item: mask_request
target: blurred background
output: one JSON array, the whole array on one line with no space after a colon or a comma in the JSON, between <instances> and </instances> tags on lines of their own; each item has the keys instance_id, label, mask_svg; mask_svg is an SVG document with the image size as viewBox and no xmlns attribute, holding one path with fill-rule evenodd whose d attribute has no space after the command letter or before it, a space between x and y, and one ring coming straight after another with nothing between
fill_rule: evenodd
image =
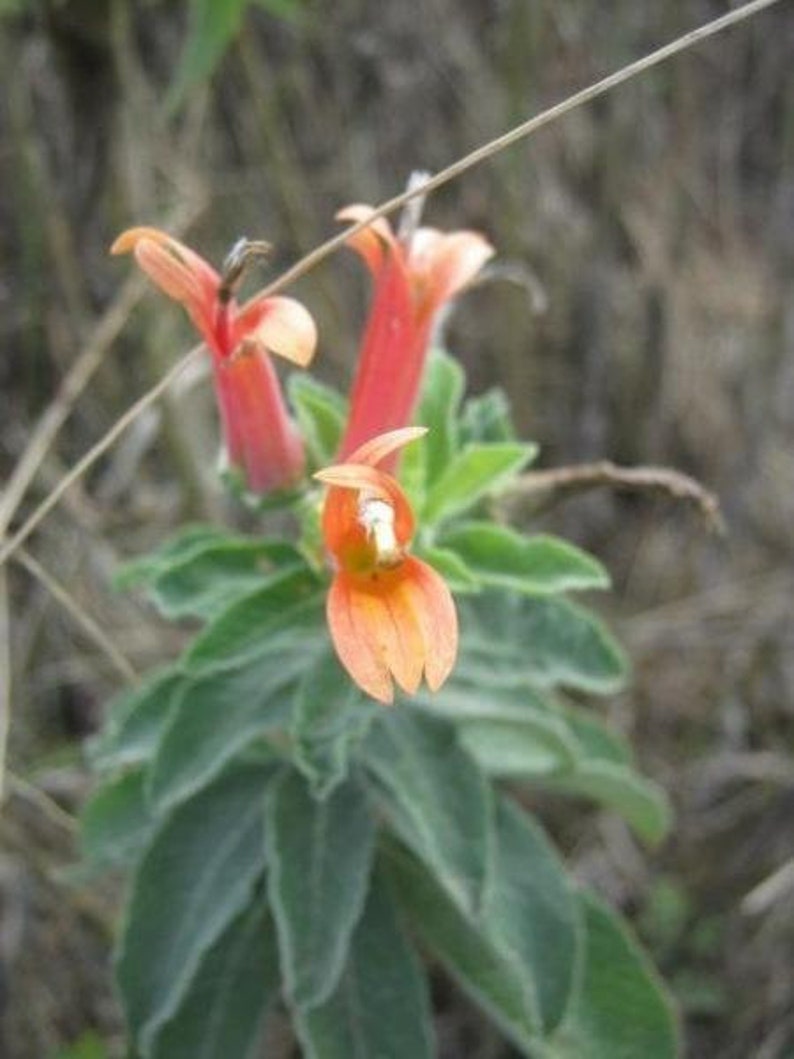
<instances>
[{"instance_id":1,"label":"blurred background","mask_svg":"<svg viewBox=\"0 0 794 1059\"><path fill-rule=\"evenodd\" d=\"M794 7L785 2L570 115L436 193L425 210L430 224L484 230L507 268L466 296L448 325L448 347L466 364L473 393L498 383L510 394L521 433L540 442L544 469L608 459L627 465L669 465L693 475L722 500L728 535L714 535L691 506L651 492L602 489L570 497L527 523L565 534L607 562L616 590L596 602L628 649L635 667L630 690L607 707L614 724L630 736L643 765L671 794L678 817L672 838L658 851L641 848L619 820L570 803L543 806L544 818L577 872L628 914L680 999L691 1057L790 1059L794 1054L794 71ZM15 527L84 451L194 342L183 319L106 250L116 233L131 224L156 222L218 262L241 234L275 243L270 277L334 231L333 213L351 201L377 202L398 192L414 168L434 170L544 107L734 5L712 0L409 0L388 4L348 1L0 0L0 477L7 482L41 418L71 413L11 523ZM68 494L28 543L34 561L12 562L0 590L0 692L12 701L7 794L0 823L0 1055L13 1059L97 1059L119 1055L120 1019L110 988L110 948L118 902L114 883L79 882L73 818L90 785L80 751L122 681L117 668L41 583L41 562L139 672L180 650L181 634L109 584L117 563L160 541L180 520L242 517L224 498L213 473L216 431L210 391L196 372L181 379ZM368 286L359 263L342 251L295 286L321 326L317 374L344 387L351 375ZM436 1001L443 1059L503 1059L510 1053L439 974ZM70 374L89 383L76 401L63 386ZM13 513L8 491L0 496L0 528ZM295 1055L287 1039L267 1055Z\"/></svg>"}]
</instances>

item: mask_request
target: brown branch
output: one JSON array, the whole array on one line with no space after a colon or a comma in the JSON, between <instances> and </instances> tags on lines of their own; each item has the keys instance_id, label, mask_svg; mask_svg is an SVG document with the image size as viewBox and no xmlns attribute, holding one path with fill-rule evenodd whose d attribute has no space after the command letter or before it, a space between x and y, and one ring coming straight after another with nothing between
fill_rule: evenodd
<instances>
[{"instance_id":1,"label":"brown branch","mask_svg":"<svg viewBox=\"0 0 794 1059\"><path fill-rule=\"evenodd\" d=\"M594 463L526 473L499 500L500 508L511 510L518 506L528 505L534 511L543 510L572 495L598 488L606 487L618 490L662 493L672 499L690 503L698 510L710 531L721 534L726 531L718 498L693 478L681 472L666 467L620 467L609 461L599 461Z\"/></svg>"}]
</instances>

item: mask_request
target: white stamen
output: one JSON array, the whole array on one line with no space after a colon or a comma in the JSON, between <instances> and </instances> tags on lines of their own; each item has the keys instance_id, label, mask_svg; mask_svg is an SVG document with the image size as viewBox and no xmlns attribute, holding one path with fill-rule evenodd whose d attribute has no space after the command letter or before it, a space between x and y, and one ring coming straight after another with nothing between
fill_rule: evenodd
<instances>
[{"instance_id":1,"label":"white stamen","mask_svg":"<svg viewBox=\"0 0 794 1059\"><path fill-rule=\"evenodd\" d=\"M359 520L374 545L378 563L388 565L397 562L402 555L394 530L395 512L391 504L378 498L362 495L359 504Z\"/></svg>"}]
</instances>

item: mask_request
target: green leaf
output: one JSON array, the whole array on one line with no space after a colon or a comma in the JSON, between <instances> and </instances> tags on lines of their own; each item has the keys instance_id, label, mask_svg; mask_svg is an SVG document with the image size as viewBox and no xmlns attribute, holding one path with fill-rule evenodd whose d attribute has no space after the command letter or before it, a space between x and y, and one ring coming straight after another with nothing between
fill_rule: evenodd
<instances>
[{"instance_id":1,"label":"green leaf","mask_svg":"<svg viewBox=\"0 0 794 1059\"><path fill-rule=\"evenodd\" d=\"M571 884L560 862L540 827L511 800L504 798L498 803L497 822L498 829L496 882L485 915L488 930L505 952L523 968L526 975L534 984L543 1030L547 1032L559 1024L567 1008L581 957L580 921Z\"/></svg>"},{"instance_id":2,"label":"green leaf","mask_svg":"<svg viewBox=\"0 0 794 1059\"><path fill-rule=\"evenodd\" d=\"M486 772L496 775L540 775L574 767L579 755L579 746L563 717L536 692L527 687L495 688L486 689L468 684L454 676L435 694L421 692L414 702L416 706L452 721L459 732L463 745Z\"/></svg>"},{"instance_id":3,"label":"green leaf","mask_svg":"<svg viewBox=\"0 0 794 1059\"><path fill-rule=\"evenodd\" d=\"M144 1055L148 1054L158 1031L178 1011L204 956L249 902L255 882L264 869L264 791L272 772L267 768L237 765L206 790L175 811L160 828L138 867L126 918L117 965L117 975L131 1032Z\"/></svg>"},{"instance_id":4,"label":"green leaf","mask_svg":"<svg viewBox=\"0 0 794 1059\"><path fill-rule=\"evenodd\" d=\"M576 738L580 748L580 757L584 759L591 758L627 765L631 765L631 751L625 739L593 714L592 710L567 704L556 703L556 708L564 718L568 728Z\"/></svg>"},{"instance_id":5,"label":"green leaf","mask_svg":"<svg viewBox=\"0 0 794 1059\"><path fill-rule=\"evenodd\" d=\"M672 821L671 809L666 794L653 782L642 777L629 766L608 761L586 760L578 763L572 772L543 778L543 788L562 793L587 797L618 812L644 840L652 844L660 842L668 832Z\"/></svg>"},{"instance_id":6,"label":"green leaf","mask_svg":"<svg viewBox=\"0 0 794 1059\"><path fill-rule=\"evenodd\" d=\"M543 687L563 686L597 693L617 690L623 683L627 666L622 651L601 623L588 611L565 600L526 597L494 590L458 600L462 631L460 656L455 675L471 683L488 687L513 686L526 682Z\"/></svg>"},{"instance_id":7,"label":"green leaf","mask_svg":"<svg viewBox=\"0 0 794 1059\"><path fill-rule=\"evenodd\" d=\"M457 417L465 386L465 375L459 363L441 349L433 349L426 364L419 404L415 417L415 422L430 429L425 444L425 465L426 482L429 487L439 478L450 464L458 448L458 438Z\"/></svg>"},{"instance_id":8,"label":"green leaf","mask_svg":"<svg viewBox=\"0 0 794 1059\"><path fill-rule=\"evenodd\" d=\"M402 706L384 713L370 730L361 751L364 764L377 781L377 787L387 818L400 836L427 864L449 892L464 908L475 910L481 908L490 874L493 834L493 809L490 789L483 775L469 756L461 747L451 726Z\"/></svg>"},{"instance_id":9,"label":"green leaf","mask_svg":"<svg viewBox=\"0 0 794 1059\"><path fill-rule=\"evenodd\" d=\"M402 931L386 888L376 874L361 920L353 936L347 963L337 988L324 1004L309 1011L297 1011L297 1029L306 1059L433 1059L432 1026L427 984L421 966Z\"/></svg>"},{"instance_id":10,"label":"green leaf","mask_svg":"<svg viewBox=\"0 0 794 1059\"><path fill-rule=\"evenodd\" d=\"M90 1030L81 1035L73 1044L57 1052L54 1059L109 1059L109 1052L100 1037ZM0 3L0 16L5 13Z\"/></svg>"},{"instance_id":11,"label":"green leaf","mask_svg":"<svg viewBox=\"0 0 794 1059\"><path fill-rule=\"evenodd\" d=\"M149 594L161 613L171 620L189 616L211 619L240 597L248 595L265 584L269 575L277 571L294 570L306 566L299 552L286 542L240 538L220 541L210 541L153 578Z\"/></svg>"},{"instance_id":12,"label":"green leaf","mask_svg":"<svg viewBox=\"0 0 794 1059\"><path fill-rule=\"evenodd\" d=\"M399 455L398 476L402 488L406 494L414 511L419 512L423 510L426 496L427 476L427 435L425 438L406 446Z\"/></svg>"},{"instance_id":13,"label":"green leaf","mask_svg":"<svg viewBox=\"0 0 794 1059\"><path fill-rule=\"evenodd\" d=\"M443 577L451 591L458 593L476 592L480 590L481 583L460 557L453 551L447 548L430 547L416 549L417 555L422 558L435 568Z\"/></svg>"},{"instance_id":14,"label":"green leaf","mask_svg":"<svg viewBox=\"0 0 794 1059\"><path fill-rule=\"evenodd\" d=\"M556 774L560 771L574 766L574 745L564 730L560 731L545 718L528 717L519 722L494 720L468 721L458 725L462 744L489 776L508 777L539 777Z\"/></svg>"},{"instance_id":15,"label":"green leaf","mask_svg":"<svg viewBox=\"0 0 794 1059\"><path fill-rule=\"evenodd\" d=\"M149 780L149 794L158 813L189 796L214 779L230 759L254 740L288 723L294 686L308 658L299 645L290 645L288 633L267 641L260 656L245 666L199 678L186 685L172 712L152 765Z\"/></svg>"},{"instance_id":16,"label":"green leaf","mask_svg":"<svg viewBox=\"0 0 794 1059\"><path fill-rule=\"evenodd\" d=\"M529 1048L539 1032L538 1000L533 985L520 967L500 950L498 939L489 937L480 918L464 911L451 898L419 861L395 845L387 847L387 863L395 895L421 941L439 960L449 973L511 1040L521 1048Z\"/></svg>"},{"instance_id":17,"label":"green leaf","mask_svg":"<svg viewBox=\"0 0 794 1059\"><path fill-rule=\"evenodd\" d=\"M274 638L279 637L298 648L300 643L311 640L323 626L320 585L315 575L306 568L278 572L270 576L262 588L231 604L195 640L184 660L185 669L191 674L202 674L241 665L264 653L271 655Z\"/></svg>"},{"instance_id":18,"label":"green leaf","mask_svg":"<svg viewBox=\"0 0 794 1059\"><path fill-rule=\"evenodd\" d=\"M182 104L190 90L211 76L232 41L239 31L248 0L191 0L189 33L180 58L168 96L168 107L173 110Z\"/></svg>"},{"instance_id":19,"label":"green leaf","mask_svg":"<svg viewBox=\"0 0 794 1059\"><path fill-rule=\"evenodd\" d=\"M327 650L320 655L315 664L308 667L297 689L292 716L293 758L295 764L308 780L315 797L324 798L347 776L350 751L362 739L379 708L360 693L331 651Z\"/></svg>"},{"instance_id":20,"label":"green leaf","mask_svg":"<svg viewBox=\"0 0 794 1059\"><path fill-rule=\"evenodd\" d=\"M118 589L124 589L142 584L146 584L169 569L200 551L209 543L223 542L227 537L225 531L216 526L200 524L187 525L176 535L150 554L142 556L121 565L114 577L114 586Z\"/></svg>"},{"instance_id":21,"label":"green leaf","mask_svg":"<svg viewBox=\"0 0 794 1059\"><path fill-rule=\"evenodd\" d=\"M332 463L338 453L347 417L347 401L338 393L306 373L293 373L289 380L289 395L298 420L299 426L313 466L324 467Z\"/></svg>"},{"instance_id":22,"label":"green leaf","mask_svg":"<svg viewBox=\"0 0 794 1059\"><path fill-rule=\"evenodd\" d=\"M225 1059L249 1056L261 1035L263 1019L278 998L279 980L278 957L274 930L263 902L256 902L249 910L234 920L215 944L205 955L177 1012L158 1032L151 1053L152 1059Z\"/></svg>"},{"instance_id":23,"label":"green leaf","mask_svg":"<svg viewBox=\"0 0 794 1059\"><path fill-rule=\"evenodd\" d=\"M174 705L185 686L186 680L180 673L167 669L153 675L131 691L125 692L111 709L105 729L89 746L89 758L96 769L107 771L144 763L153 755Z\"/></svg>"},{"instance_id":24,"label":"green leaf","mask_svg":"<svg viewBox=\"0 0 794 1059\"><path fill-rule=\"evenodd\" d=\"M479 443L468 445L462 449L428 491L421 520L426 524L437 523L468 510L484 497L497 490L520 470L537 452L536 446L522 443Z\"/></svg>"},{"instance_id":25,"label":"green leaf","mask_svg":"<svg viewBox=\"0 0 794 1059\"><path fill-rule=\"evenodd\" d=\"M386 851L397 895L424 944L440 959L448 971L518 1046L530 1053L542 1034L560 1023L574 987L581 954L578 910L569 882L557 858L541 830L511 802L502 799L498 807L494 879L485 909L477 917L458 907L414 858L390 845Z\"/></svg>"},{"instance_id":26,"label":"green leaf","mask_svg":"<svg viewBox=\"0 0 794 1059\"><path fill-rule=\"evenodd\" d=\"M149 810L144 794L144 770L137 769L106 781L94 792L81 811L81 844L83 856L93 867L129 866L136 858L152 833L155 822Z\"/></svg>"},{"instance_id":27,"label":"green leaf","mask_svg":"<svg viewBox=\"0 0 794 1059\"><path fill-rule=\"evenodd\" d=\"M483 394L469 399L465 403L459 426L461 443L484 442L502 442L515 440L515 430L512 422L509 401L501 388L492 388Z\"/></svg>"},{"instance_id":28,"label":"green leaf","mask_svg":"<svg viewBox=\"0 0 794 1059\"><path fill-rule=\"evenodd\" d=\"M580 986L562 1027L549 1044L546 1054L551 1059L673 1059L681 1054L678 1026L669 998L649 961L620 920L592 895L584 894L580 900L586 931L586 960Z\"/></svg>"},{"instance_id":29,"label":"green leaf","mask_svg":"<svg viewBox=\"0 0 794 1059\"><path fill-rule=\"evenodd\" d=\"M371 867L375 833L374 821L361 788L352 782L341 784L323 801L313 798L304 778L293 770L284 773L269 791L267 815L268 882L270 901L278 932L282 971L287 994L299 1008L309 1009L324 1001L337 985L346 960L351 935L363 909Z\"/></svg>"},{"instance_id":30,"label":"green leaf","mask_svg":"<svg viewBox=\"0 0 794 1059\"><path fill-rule=\"evenodd\" d=\"M251 2L267 11L271 14L281 18L290 20L295 19L299 12L301 0L251 0Z\"/></svg>"},{"instance_id":31,"label":"green leaf","mask_svg":"<svg viewBox=\"0 0 794 1059\"><path fill-rule=\"evenodd\" d=\"M601 564L581 550L560 539L547 535L526 536L506 527L487 522L470 522L447 531L440 539L441 546L453 550L475 576L485 583L531 594L561 593L566 591L609 587L609 577Z\"/></svg>"}]
</instances>

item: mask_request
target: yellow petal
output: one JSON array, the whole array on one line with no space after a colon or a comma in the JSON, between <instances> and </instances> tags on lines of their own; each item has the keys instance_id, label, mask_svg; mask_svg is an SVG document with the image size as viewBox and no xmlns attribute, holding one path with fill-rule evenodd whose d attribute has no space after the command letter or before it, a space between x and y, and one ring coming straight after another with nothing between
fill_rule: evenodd
<instances>
[{"instance_id":1,"label":"yellow petal","mask_svg":"<svg viewBox=\"0 0 794 1059\"><path fill-rule=\"evenodd\" d=\"M272 297L263 302L263 312L259 323L250 333L250 338L264 347L268 352L276 354L302 367L306 367L311 361L314 355L317 343L317 329L312 316L300 302L288 297Z\"/></svg>"}]
</instances>

